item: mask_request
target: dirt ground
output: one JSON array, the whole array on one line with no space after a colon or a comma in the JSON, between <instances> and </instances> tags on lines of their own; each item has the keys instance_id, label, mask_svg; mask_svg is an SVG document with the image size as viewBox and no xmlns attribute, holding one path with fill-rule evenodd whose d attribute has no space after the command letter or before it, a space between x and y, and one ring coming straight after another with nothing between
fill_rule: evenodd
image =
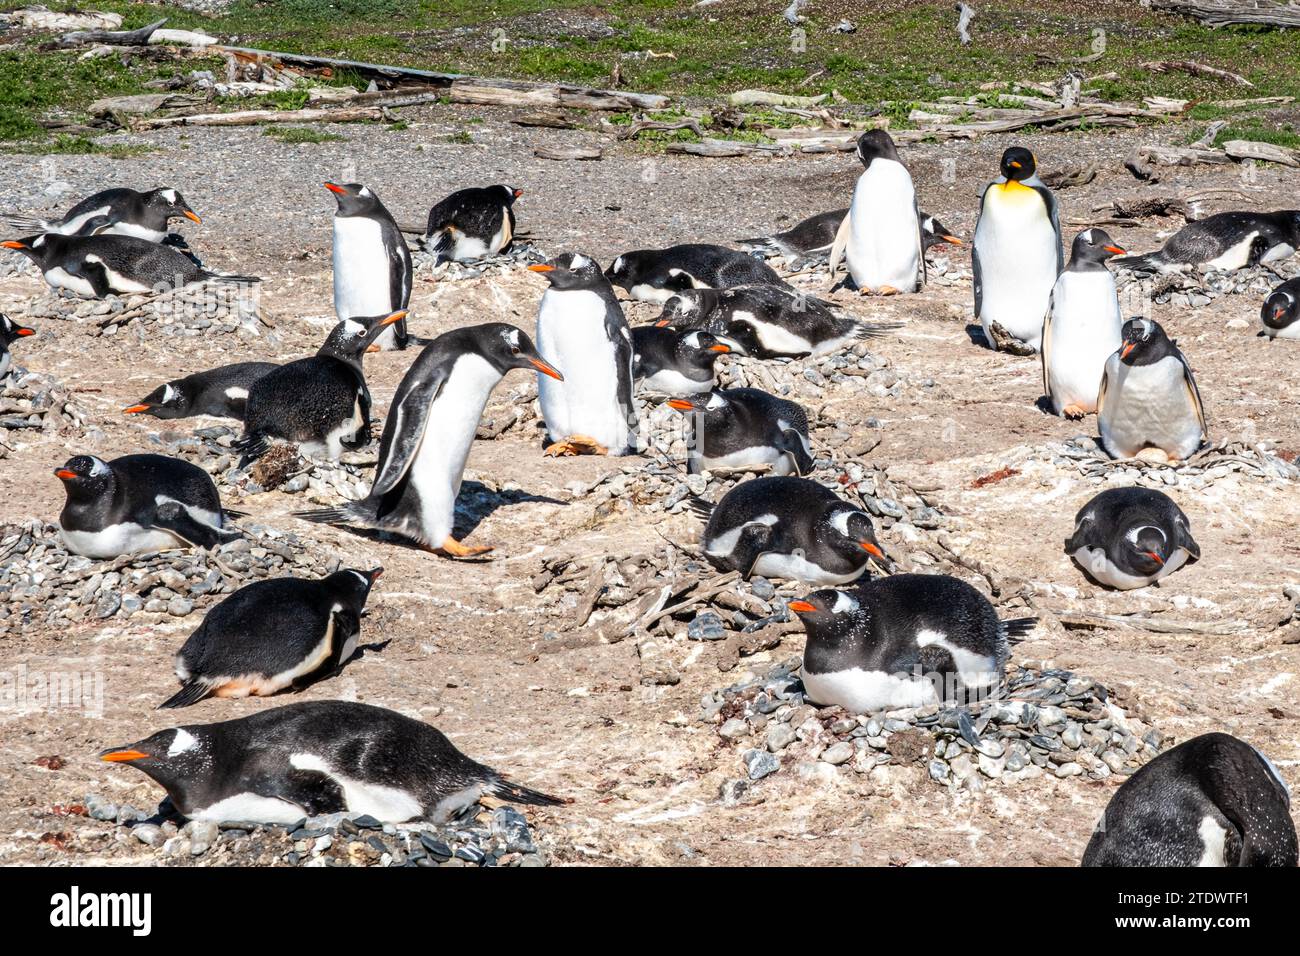
<instances>
[{"instance_id":1,"label":"dirt ground","mask_svg":"<svg viewBox=\"0 0 1300 956\"><path fill-rule=\"evenodd\" d=\"M602 517L565 488L618 467L604 458L545 460L533 436L516 429L472 449L466 479L489 482L504 493L472 516L469 543L495 546L492 562L459 563L292 518L303 500L274 492L226 502L273 526L292 529L355 566L385 566L362 638L392 642L300 698L348 698L394 708L434 723L469 754L534 787L575 798L571 806L529 814L555 841L555 862L614 864L1075 864L1117 783L1048 778L951 796L916 766L837 776L828 785L785 772L756 784L748 801L724 807L718 786L741 773L739 754L697 719L701 695L801 650L802 635L720 674L720 645L687 642L683 624L670 652L683 677L677 686L642 687L635 641L550 651L545 634L565 631L572 608L545 602L528 583L546 555L653 547L656 532L690 543L701 529L692 515L645 515L634 506ZM535 145L596 139L593 134L519 128L488 109L469 146L443 141L468 115L439 107L404 130L346 128L347 142L286 146L253 130L166 132L150 138L161 150L142 159L0 157L7 205L38 210L51 170L80 196L111 184L177 186L205 221L183 230L211 267L263 275L261 307L281 341L274 347L240 338L91 337L92 324L49 321L15 349L17 362L76 388L103 435L14 433L15 453L0 462L0 522L56 518L64 497L51 468L83 450L108 457L150 449L149 433L192 425L123 416L119 410L170 377L240 359L288 360L314 351L331 321L330 220L335 203L321 181L354 178L375 188L399 220L420 222L432 203L456 187L502 181L524 189L518 221L548 253L579 249L606 262L626 249L754 235L845 203L860 168L851 154L732 160L647 155L607 141L601 162L553 163L532 157ZM1296 488L1235 473L1178 494L1204 556L1160 587L1115 595L1090 586L1061 550L1076 511L1097 489L1079 475L1029 457L1032 449L1096 429L1042 414L1039 362L993 353L971 339L971 287L965 282L890 300L844 301L865 318L901 320L902 331L872 343L908 384L895 399L827 398L837 418L881 420L883 439L869 457L934 496L958 549L1008 577L1030 583L1044 606L1113 614L1144 610L1183 623L1249 622L1234 633L1162 634L1126 629L1064 629L1049 616L1015 659L1053 662L1121 690L1145 718L1180 741L1216 729L1244 737L1270 756L1293 789L1300 785L1300 647L1274 626L1288 605L1281 588L1300 579ZM0 712L0 862L32 862L53 805L79 802L88 791L150 809L163 794L142 776L96 760L95 752L174 724L176 716L152 710L174 687L170 657L200 619L203 608L157 625L38 627L8 637L3 669L102 671L104 714ZM1299 449L1294 344L1256 339L1259 299L1227 295L1200 309L1155 307L1194 365L1214 438L1240 435ZM1028 139L1044 170L1092 160L1102 168L1095 182L1058 193L1067 221L1111 199L1232 188L1245 195L1211 198L1205 210L1294 206L1298 171L1261 167L1249 183L1234 168L1164 169L1160 184L1139 184L1120 164L1137 143L1184 143L1187 127L1037 135ZM531 332L544 280L523 270L505 276L439 283L417 276L410 325L421 336L484 321L510 321ZM977 196L1011 137L906 148L923 207L967 238L974 227ZM367 374L382 414L411 357L387 352L367 358ZM24 322L26 302L44 290L38 275L0 278L0 309ZM180 715L187 724L228 718L286 702L207 700ZM1144 252L1182 221L1169 219L1111 233L1127 248ZM91 863L97 856L90 840L46 860ZM1020 473L974 490L973 480L1007 466ZM77 832L108 826L70 818L58 825ZM33 762L55 753L67 764L54 772ZM643 322L658 310L636 304L628 317ZM968 271L964 249L951 260Z\"/></svg>"}]
</instances>

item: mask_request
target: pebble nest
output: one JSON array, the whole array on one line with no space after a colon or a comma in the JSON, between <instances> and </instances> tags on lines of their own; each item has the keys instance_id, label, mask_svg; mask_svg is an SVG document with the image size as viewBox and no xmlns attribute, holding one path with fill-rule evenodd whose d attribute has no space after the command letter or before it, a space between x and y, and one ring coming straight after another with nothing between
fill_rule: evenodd
<instances>
[{"instance_id":1,"label":"pebble nest","mask_svg":"<svg viewBox=\"0 0 1300 956\"><path fill-rule=\"evenodd\" d=\"M319 579L342 566L340 561L311 555L300 536L254 524L242 526L246 536L211 550L183 549L128 555L109 560L96 560L68 552L59 542L59 530L56 524L35 520L25 524L0 526L0 637L35 622L122 621L139 615L146 620L181 618L254 581L288 575Z\"/></svg>"},{"instance_id":2,"label":"pebble nest","mask_svg":"<svg viewBox=\"0 0 1300 956\"><path fill-rule=\"evenodd\" d=\"M80 324L94 323L99 337L111 337L134 327L143 342L146 325L150 333L191 338L233 333L246 338L257 338L269 333L271 327L258 313L256 285L247 287L225 282L204 282L165 292L119 296L112 293L103 299L83 299L65 291L49 290L33 298L26 309L26 315L36 322L43 320L70 321Z\"/></svg>"},{"instance_id":3,"label":"pebble nest","mask_svg":"<svg viewBox=\"0 0 1300 956\"><path fill-rule=\"evenodd\" d=\"M1058 669L1017 668L991 697L957 707L928 706L853 716L840 707L818 707L806 699L799 675L802 659L796 656L761 675L703 695L699 720L710 725L727 746L739 749L740 777L723 784L723 801L735 801L755 782L787 768L819 763L866 775L879 765L923 764L931 781L952 790L980 791L991 781L1016 782L1050 775L1058 778L1083 777L1092 780L1131 775L1173 740L1120 708L1106 688L1089 677Z\"/></svg>"},{"instance_id":4,"label":"pebble nest","mask_svg":"<svg viewBox=\"0 0 1300 956\"><path fill-rule=\"evenodd\" d=\"M71 429L82 430L87 426L89 411L74 399L68 389L54 378L12 366L8 375L0 384L0 458L6 457L23 431L31 429L56 432Z\"/></svg>"},{"instance_id":5,"label":"pebble nest","mask_svg":"<svg viewBox=\"0 0 1300 956\"><path fill-rule=\"evenodd\" d=\"M1032 448L1022 447L1013 460L1025 465L1034 462L1048 463L1056 469L1076 472L1093 483L1135 484L1160 489L1200 490L1233 473L1264 481L1293 482L1300 479L1300 467L1295 462L1282 457L1266 443L1258 443L1240 439L1227 439L1208 445L1176 467L1137 459L1112 460L1094 439L1086 436L1077 436L1065 443L1054 442Z\"/></svg>"},{"instance_id":6,"label":"pebble nest","mask_svg":"<svg viewBox=\"0 0 1300 956\"><path fill-rule=\"evenodd\" d=\"M110 824L114 828L80 829L75 833L50 832L41 837L42 844L64 844L74 839L90 844L86 849L118 858L145 857L161 865L282 866L318 867L479 866L548 866L548 855L523 812L495 801L491 807L475 802L443 824L423 823L387 824L367 815L340 813L305 818L289 824L189 821L178 815L167 798L153 815L97 794L87 794L83 804L55 808L56 816L80 816Z\"/></svg>"},{"instance_id":7,"label":"pebble nest","mask_svg":"<svg viewBox=\"0 0 1300 956\"><path fill-rule=\"evenodd\" d=\"M1278 285L1300 274L1300 268L1292 260L1225 271L1213 269L1203 265L1154 275L1138 273L1125 269L1116 269L1116 280L1121 299L1135 291L1131 287L1136 286L1155 303L1201 307L1224 295L1249 295L1262 301ZM1242 323L1243 328L1247 323L1243 318Z\"/></svg>"}]
</instances>

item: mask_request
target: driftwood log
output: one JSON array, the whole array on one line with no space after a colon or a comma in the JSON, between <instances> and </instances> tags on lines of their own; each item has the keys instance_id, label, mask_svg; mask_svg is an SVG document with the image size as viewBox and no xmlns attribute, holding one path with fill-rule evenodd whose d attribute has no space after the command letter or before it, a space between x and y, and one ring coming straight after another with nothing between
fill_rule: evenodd
<instances>
[{"instance_id":1,"label":"driftwood log","mask_svg":"<svg viewBox=\"0 0 1300 956\"><path fill-rule=\"evenodd\" d=\"M1264 142L1241 140L1233 140L1223 143L1224 152L1230 157L1237 160L1255 160L1275 163L1294 168L1300 167L1300 151Z\"/></svg>"},{"instance_id":2,"label":"driftwood log","mask_svg":"<svg viewBox=\"0 0 1300 956\"><path fill-rule=\"evenodd\" d=\"M383 110L377 107L356 107L352 108L283 110L256 110L140 119L134 125L142 129L149 129L180 126L238 126L279 123L383 121Z\"/></svg>"},{"instance_id":3,"label":"driftwood log","mask_svg":"<svg viewBox=\"0 0 1300 956\"><path fill-rule=\"evenodd\" d=\"M166 17L144 27L128 31L98 30L76 31L64 34L59 41L62 45L102 44L118 46L142 46L148 44L152 34L167 22Z\"/></svg>"},{"instance_id":4,"label":"driftwood log","mask_svg":"<svg viewBox=\"0 0 1300 956\"><path fill-rule=\"evenodd\" d=\"M1151 0L1150 6L1154 9L1182 14L1192 17L1209 26L1217 26L1238 24L1270 26L1282 28L1300 28L1300 6L1275 4L1261 5L1230 0Z\"/></svg>"},{"instance_id":5,"label":"driftwood log","mask_svg":"<svg viewBox=\"0 0 1300 956\"><path fill-rule=\"evenodd\" d=\"M1255 85L1240 74L1206 65L1198 62L1186 60L1176 61L1148 61L1140 64L1143 69L1156 73L1183 72L1194 76L1227 81L1239 86L1250 87Z\"/></svg>"}]
</instances>

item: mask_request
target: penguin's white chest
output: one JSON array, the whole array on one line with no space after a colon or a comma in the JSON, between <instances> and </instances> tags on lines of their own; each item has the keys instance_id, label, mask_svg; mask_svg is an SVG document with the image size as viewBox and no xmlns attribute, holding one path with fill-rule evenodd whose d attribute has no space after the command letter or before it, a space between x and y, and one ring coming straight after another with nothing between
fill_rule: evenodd
<instances>
[{"instance_id":1,"label":"penguin's white chest","mask_svg":"<svg viewBox=\"0 0 1300 956\"><path fill-rule=\"evenodd\" d=\"M361 216L335 216L334 221L333 246L334 302L338 319L387 315L396 307L391 301L390 266L381 228L376 220Z\"/></svg>"},{"instance_id":2,"label":"penguin's white chest","mask_svg":"<svg viewBox=\"0 0 1300 956\"><path fill-rule=\"evenodd\" d=\"M589 436L615 454L628 445L628 410L622 408L619 399L620 376L630 377L630 362L621 362L618 351L606 332L605 322L606 304L600 296L589 290L549 290L542 297L537 323L537 349L565 375L563 383L539 373L539 402L551 441L559 441L574 435Z\"/></svg>"},{"instance_id":3,"label":"penguin's white chest","mask_svg":"<svg viewBox=\"0 0 1300 956\"><path fill-rule=\"evenodd\" d=\"M166 236L166 232L125 221L119 221L103 231L101 234L110 234L130 236L144 239L151 242L160 243Z\"/></svg>"},{"instance_id":4,"label":"penguin's white chest","mask_svg":"<svg viewBox=\"0 0 1300 956\"><path fill-rule=\"evenodd\" d=\"M1104 549L1097 547L1080 547L1071 555L1078 565L1086 570L1093 579L1104 585L1117 590L1131 590L1149 585L1180 569L1188 561L1189 553L1183 548L1176 548L1162 567L1154 574L1148 576L1136 575L1125 571L1112 562Z\"/></svg>"},{"instance_id":5,"label":"penguin's white chest","mask_svg":"<svg viewBox=\"0 0 1300 956\"><path fill-rule=\"evenodd\" d=\"M766 577L798 581L813 587L830 587L849 583L858 579L867 565L866 561L850 571L839 573L827 570L809 558L801 550L789 553L767 552L759 556L754 563L751 574Z\"/></svg>"},{"instance_id":6,"label":"penguin's white chest","mask_svg":"<svg viewBox=\"0 0 1300 956\"><path fill-rule=\"evenodd\" d=\"M1151 365L1130 366L1120 362L1116 354L1107 361L1107 391L1098 421L1100 434L1107 450L1115 457L1133 457L1147 447L1161 448L1170 458L1185 459L1199 448L1203 436L1201 426L1185 375L1183 363L1175 356L1168 356Z\"/></svg>"},{"instance_id":7,"label":"penguin's white chest","mask_svg":"<svg viewBox=\"0 0 1300 956\"><path fill-rule=\"evenodd\" d=\"M421 535L431 546L438 547L451 534L454 521L454 504L462 482L464 469L481 416L491 391L501 379L501 374L478 354L466 353L457 358L445 383L431 406L425 419L425 430L410 470L409 480L419 499ZM398 421L397 427L401 429L405 423Z\"/></svg>"},{"instance_id":8,"label":"penguin's white chest","mask_svg":"<svg viewBox=\"0 0 1300 956\"><path fill-rule=\"evenodd\" d=\"M67 550L80 555L96 559L111 559L121 555L188 547L186 543L167 531L142 526L133 522L122 522L94 531L60 529L60 536Z\"/></svg>"},{"instance_id":9,"label":"penguin's white chest","mask_svg":"<svg viewBox=\"0 0 1300 956\"><path fill-rule=\"evenodd\" d=\"M817 674L804 671L801 676L809 700L824 706L840 705L852 713L864 714L882 710L925 706L939 700L932 682L906 674L894 674L854 667L849 669Z\"/></svg>"},{"instance_id":10,"label":"penguin's white chest","mask_svg":"<svg viewBox=\"0 0 1300 956\"><path fill-rule=\"evenodd\" d=\"M71 274L62 268L57 266L43 271L44 280L54 289L66 289L83 298L92 298L96 297L94 288L90 282L81 276Z\"/></svg>"},{"instance_id":11,"label":"penguin's white chest","mask_svg":"<svg viewBox=\"0 0 1300 956\"><path fill-rule=\"evenodd\" d=\"M1067 406L1074 405L1086 412L1095 412L1098 392L1107 360L1120 347L1122 323L1114 280L1109 271L1063 271L1052 292L1051 340L1043 344L1049 393L1053 405L1058 415Z\"/></svg>"},{"instance_id":12,"label":"penguin's white chest","mask_svg":"<svg viewBox=\"0 0 1300 956\"><path fill-rule=\"evenodd\" d=\"M915 291L919 284L921 272L921 250L913 181L902 163L886 159L874 159L858 180L850 212L850 234L846 252L848 267L855 283L862 289L877 289L887 286L903 292Z\"/></svg>"},{"instance_id":13,"label":"penguin's white chest","mask_svg":"<svg viewBox=\"0 0 1300 956\"><path fill-rule=\"evenodd\" d=\"M686 396L710 391L716 383L716 375L705 379L694 379L673 368L662 368L642 380L642 389L651 394L672 397Z\"/></svg>"},{"instance_id":14,"label":"penguin's white chest","mask_svg":"<svg viewBox=\"0 0 1300 956\"><path fill-rule=\"evenodd\" d=\"M1018 184L993 184L986 192L974 238L974 247L979 259L979 279L981 290L980 320L987 336L991 323L995 322L1025 344L1038 348L1049 296L1057 277L1059 241L1044 200L1035 189Z\"/></svg>"}]
</instances>

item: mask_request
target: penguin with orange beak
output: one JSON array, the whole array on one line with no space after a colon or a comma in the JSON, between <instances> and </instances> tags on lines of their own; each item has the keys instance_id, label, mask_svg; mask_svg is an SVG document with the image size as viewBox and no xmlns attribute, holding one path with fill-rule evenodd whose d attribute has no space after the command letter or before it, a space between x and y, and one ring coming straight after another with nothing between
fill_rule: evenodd
<instances>
[{"instance_id":1,"label":"penguin with orange beak","mask_svg":"<svg viewBox=\"0 0 1300 956\"><path fill-rule=\"evenodd\" d=\"M1138 487L1105 489L1086 503L1076 515L1074 533L1065 543L1065 551L1089 578L1104 586L1118 590L1129 590L1150 585L1200 558L1200 549L1193 537L1187 516L1169 496L1157 490Z\"/></svg>"},{"instance_id":2,"label":"penguin with orange beak","mask_svg":"<svg viewBox=\"0 0 1300 956\"><path fill-rule=\"evenodd\" d=\"M724 355L740 350L738 345L706 331L691 330L683 331L661 326L642 326L632 329L633 351L633 375L643 390L651 394L673 397L685 397L711 391L717 384L716 361Z\"/></svg>"},{"instance_id":3,"label":"penguin with orange beak","mask_svg":"<svg viewBox=\"0 0 1300 956\"><path fill-rule=\"evenodd\" d=\"M344 184L327 182L323 185L335 196L337 207L333 221L333 284L335 312L338 320L403 312L403 319L382 330L374 344L379 351L403 350L411 344L405 319L411 296L413 270L411 254L399 227L376 193L369 187L358 183Z\"/></svg>"},{"instance_id":4,"label":"penguin with orange beak","mask_svg":"<svg viewBox=\"0 0 1300 956\"><path fill-rule=\"evenodd\" d=\"M124 408L124 414L147 414L156 418L170 420L202 415L242 420L250 390L257 381L280 367L276 363L262 362L243 362L223 366L185 376L160 385L140 401Z\"/></svg>"},{"instance_id":5,"label":"penguin with orange beak","mask_svg":"<svg viewBox=\"0 0 1300 956\"><path fill-rule=\"evenodd\" d=\"M19 338L35 335L35 330L19 325L11 320L8 315L0 312L0 381L8 375L12 365L12 359L8 347Z\"/></svg>"},{"instance_id":6,"label":"penguin with orange beak","mask_svg":"<svg viewBox=\"0 0 1300 956\"><path fill-rule=\"evenodd\" d=\"M1261 321L1263 328L1260 334L1265 335L1270 339L1285 338L1300 338L1300 282L1300 278L1292 278L1275 288L1266 299L1261 309Z\"/></svg>"},{"instance_id":7,"label":"penguin with orange beak","mask_svg":"<svg viewBox=\"0 0 1300 956\"><path fill-rule=\"evenodd\" d=\"M733 471L770 468L772 475L807 475L814 463L809 437L806 412L799 404L753 388L730 388L669 400L668 406L688 414L690 433L688 441L688 473L695 474L705 471Z\"/></svg>"},{"instance_id":8,"label":"penguin with orange beak","mask_svg":"<svg viewBox=\"0 0 1300 956\"><path fill-rule=\"evenodd\" d=\"M15 228L40 233L55 233L66 236L123 235L160 243L167 239L170 221L185 218L198 225L202 221L176 189L165 187L144 191L119 187L101 191L77 203L58 219L43 219L21 216L3 216L4 221Z\"/></svg>"}]
</instances>

